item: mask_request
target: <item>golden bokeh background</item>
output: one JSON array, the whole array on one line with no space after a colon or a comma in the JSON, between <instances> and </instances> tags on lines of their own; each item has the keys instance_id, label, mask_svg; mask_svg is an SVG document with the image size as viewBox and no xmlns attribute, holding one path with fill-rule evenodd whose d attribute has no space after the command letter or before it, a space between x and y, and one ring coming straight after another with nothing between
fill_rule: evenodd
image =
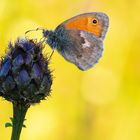
<instances>
[{"instance_id":1,"label":"golden bokeh background","mask_svg":"<svg viewBox=\"0 0 140 140\"><path fill-rule=\"evenodd\" d=\"M7 48L7 45L10 40L14 41L18 36L24 36L24 32L30 29L34 29L38 27L43 27L49 29L53 29L61 22L75 15L86 12L98 11L105 12L110 17L110 27L104 42L105 50L102 58L98 64L93 68L87 71L83 72L79 70L73 65L67 62L56 52L54 54L50 66L53 69L54 81L52 89L51 97L37 105L32 106L29 110L26 117L26 123L27 128L22 130L21 140L140 140L140 19L139 15L140 11L140 0L106 0L108 1L100 0L19 0L0 0L0 56L4 55ZM10 140L11 128L5 128L3 123L7 122L12 115L12 104L1 98L0 103L0 140ZM34 37L39 38L39 33L34 33ZM50 51L49 47L46 46L46 52Z\"/></svg>"}]
</instances>

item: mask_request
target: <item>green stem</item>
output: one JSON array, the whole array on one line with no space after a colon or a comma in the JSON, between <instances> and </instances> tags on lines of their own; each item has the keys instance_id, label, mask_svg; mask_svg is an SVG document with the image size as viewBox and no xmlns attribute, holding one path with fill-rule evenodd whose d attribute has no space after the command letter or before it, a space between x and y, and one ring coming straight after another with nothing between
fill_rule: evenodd
<instances>
[{"instance_id":1,"label":"green stem","mask_svg":"<svg viewBox=\"0 0 140 140\"><path fill-rule=\"evenodd\" d=\"M19 140L21 131L23 126L23 123L25 119L26 113L29 107L30 106L25 106L20 104L14 103L13 104L13 122L12 133L11 140Z\"/></svg>"}]
</instances>

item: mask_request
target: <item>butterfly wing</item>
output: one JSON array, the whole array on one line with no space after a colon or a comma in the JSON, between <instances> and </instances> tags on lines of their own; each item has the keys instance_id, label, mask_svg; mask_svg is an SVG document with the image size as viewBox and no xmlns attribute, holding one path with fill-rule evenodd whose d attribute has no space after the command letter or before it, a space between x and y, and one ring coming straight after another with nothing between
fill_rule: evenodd
<instances>
[{"instance_id":1,"label":"butterfly wing","mask_svg":"<svg viewBox=\"0 0 140 140\"><path fill-rule=\"evenodd\" d=\"M107 15L103 13L97 12L94 12L90 13L85 13L74 17L65 21L58 26L57 27L54 31L47 33L47 42L50 46L51 48L55 49L68 61L75 64L76 66L82 70L86 70L90 68L96 63L97 63L101 56L102 56L103 48L103 41L105 37L109 24L109 19Z\"/></svg>"},{"instance_id":2,"label":"butterfly wing","mask_svg":"<svg viewBox=\"0 0 140 140\"><path fill-rule=\"evenodd\" d=\"M86 70L92 67L93 67L94 64L96 64L102 55L103 49L103 44L102 40L96 37L92 34L88 32L80 30L68 29L67 31L66 29L67 35L67 39L66 43L59 43L59 47L56 47L57 51L68 61L76 65L79 69L84 70ZM66 36L65 37L66 39ZM63 40L64 42L64 39Z\"/></svg>"}]
</instances>

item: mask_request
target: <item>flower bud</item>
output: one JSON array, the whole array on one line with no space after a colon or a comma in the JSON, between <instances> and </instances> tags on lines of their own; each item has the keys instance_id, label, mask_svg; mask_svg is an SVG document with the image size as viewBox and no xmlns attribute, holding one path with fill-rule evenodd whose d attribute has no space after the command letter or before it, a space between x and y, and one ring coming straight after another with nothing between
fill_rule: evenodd
<instances>
[{"instance_id":1,"label":"flower bud","mask_svg":"<svg viewBox=\"0 0 140 140\"><path fill-rule=\"evenodd\" d=\"M52 76L50 71L48 67L48 59L44 57L42 53L43 47L42 43L37 43L36 41L25 39L17 39L17 40L14 44L10 43L9 42L9 47L8 51L5 56L1 59L0 66L0 96L4 97L7 100L12 102L16 102L20 104L26 105L30 105L34 103L38 103L46 97L49 96L51 88L52 82Z\"/></svg>"}]
</instances>

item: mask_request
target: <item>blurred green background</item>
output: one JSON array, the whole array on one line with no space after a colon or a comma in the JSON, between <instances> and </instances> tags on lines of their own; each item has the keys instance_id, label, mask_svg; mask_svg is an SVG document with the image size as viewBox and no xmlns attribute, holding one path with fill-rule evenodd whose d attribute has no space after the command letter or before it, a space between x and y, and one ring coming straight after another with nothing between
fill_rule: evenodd
<instances>
[{"instance_id":1,"label":"blurred green background","mask_svg":"<svg viewBox=\"0 0 140 140\"><path fill-rule=\"evenodd\" d=\"M79 70L73 65L67 62L56 52L54 54L50 66L53 70L54 80L51 96L45 101L37 105L32 106L26 116L27 121L25 123L27 128L22 130L21 140L140 140L140 19L139 15L140 11L140 0L106 0L108 1L100 0L19 0L0 0L0 56L4 55L7 48L7 45L10 40L14 41L19 36L24 36L24 32L30 29L34 29L38 27L43 27L49 29L53 29L61 22L75 15L86 12L98 11L105 12L110 18L110 27L104 42L105 50L102 58L98 64L93 68L87 71L83 72ZM7 122L12 115L12 104L1 98L0 101L0 140L10 140L11 128L4 128L4 123ZM37 38L41 38L38 32L32 35ZM47 45L45 52L49 52L51 51Z\"/></svg>"}]
</instances>

